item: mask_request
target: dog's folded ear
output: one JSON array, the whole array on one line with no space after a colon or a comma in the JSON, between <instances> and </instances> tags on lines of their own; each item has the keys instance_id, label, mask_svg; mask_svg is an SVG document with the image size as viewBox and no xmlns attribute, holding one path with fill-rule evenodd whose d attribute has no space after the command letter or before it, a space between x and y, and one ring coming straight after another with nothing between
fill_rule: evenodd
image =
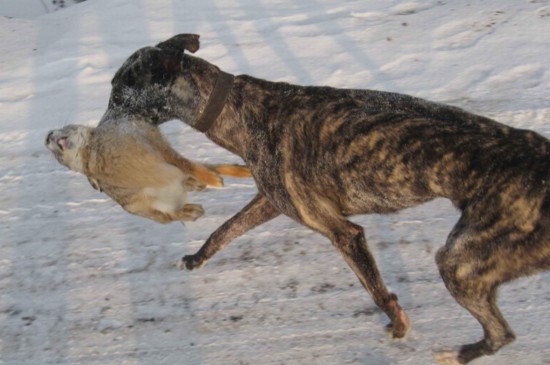
<instances>
[{"instance_id":1,"label":"dog's folded ear","mask_svg":"<svg viewBox=\"0 0 550 365\"><path fill-rule=\"evenodd\" d=\"M198 50L200 45L199 40L199 35L195 34L179 34L171 38L156 45L160 49L172 51L182 51L186 50L192 53L194 53Z\"/></svg>"}]
</instances>

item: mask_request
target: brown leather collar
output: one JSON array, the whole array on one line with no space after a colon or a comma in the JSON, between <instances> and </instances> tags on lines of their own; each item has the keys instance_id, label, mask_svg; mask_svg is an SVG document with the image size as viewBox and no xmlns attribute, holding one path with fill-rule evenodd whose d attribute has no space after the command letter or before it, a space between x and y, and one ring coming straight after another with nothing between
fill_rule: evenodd
<instances>
[{"instance_id":1,"label":"brown leather collar","mask_svg":"<svg viewBox=\"0 0 550 365\"><path fill-rule=\"evenodd\" d=\"M206 106L193 125L194 128L203 133L205 133L214 123L223 109L227 98L232 88L233 82L235 77L232 75L224 72L220 70L220 71L213 90L210 95Z\"/></svg>"}]
</instances>

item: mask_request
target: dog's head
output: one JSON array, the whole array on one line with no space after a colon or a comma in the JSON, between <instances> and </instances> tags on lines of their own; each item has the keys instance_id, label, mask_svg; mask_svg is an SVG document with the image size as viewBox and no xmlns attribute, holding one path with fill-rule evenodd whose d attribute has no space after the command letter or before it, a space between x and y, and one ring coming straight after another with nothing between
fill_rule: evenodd
<instances>
[{"instance_id":1,"label":"dog's head","mask_svg":"<svg viewBox=\"0 0 550 365\"><path fill-rule=\"evenodd\" d=\"M94 128L81 125L68 125L62 128L50 131L47 135L45 143L47 148L51 151L59 163L74 171L80 172L84 171L84 164L82 152L84 147L86 146L93 132Z\"/></svg>"},{"instance_id":2,"label":"dog's head","mask_svg":"<svg viewBox=\"0 0 550 365\"><path fill-rule=\"evenodd\" d=\"M157 124L176 118L188 122L194 117L198 105L199 93L197 86L191 74L207 64L205 61L184 54L185 49L194 54L199 48L199 36L194 34L180 34L158 44L154 47L146 47L138 50L128 58L116 73L112 81L112 90L109 102L108 116L110 112L143 118Z\"/></svg>"}]
</instances>

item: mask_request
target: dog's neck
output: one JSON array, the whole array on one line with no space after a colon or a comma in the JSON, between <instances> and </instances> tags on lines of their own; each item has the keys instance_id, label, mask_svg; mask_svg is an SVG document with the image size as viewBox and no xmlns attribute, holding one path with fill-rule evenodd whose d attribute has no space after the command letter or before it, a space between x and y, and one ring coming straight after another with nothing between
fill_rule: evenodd
<instances>
[{"instance_id":1,"label":"dog's neck","mask_svg":"<svg viewBox=\"0 0 550 365\"><path fill-rule=\"evenodd\" d=\"M235 76L231 89L219 114L211 123L207 130L203 132L209 139L224 148L244 158L250 144L249 138L254 138L255 133L248 133L247 128L255 128L254 123L262 123L265 103L278 97L279 84L254 78L246 75ZM222 71L215 66L201 59L195 59L192 68L192 74L199 91L198 107L194 121L186 118L183 115L179 118L198 130L193 124L204 111L213 92L217 81Z\"/></svg>"},{"instance_id":2,"label":"dog's neck","mask_svg":"<svg viewBox=\"0 0 550 365\"><path fill-rule=\"evenodd\" d=\"M193 123L193 127L203 133L207 132L219 116L224 108L233 85L234 80L234 76L220 70L218 74L213 88L209 96L206 105L199 115Z\"/></svg>"},{"instance_id":3,"label":"dog's neck","mask_svg":"<svg viewBox=\"0 0 550 365\"><path fill-rule=\"evenodd\" d=\"M197 126L195 123L200 120L207 110L210 98L215 92L217 82L225 73L215 66L204 61L200 60L209 66L200 65L193 74L195 83L198 87L199 95L197 113L194 119L190 120L182 116L182 120L186 121L192 127L202 132L211 140L222 147L242 157L245 150L245 142L242 138L244 125L241 121L237 99L240 99L238 88L234 88L239 84L239 77L237 77L231 82L231 86L224 98L224 102L217 112L215 117L210 116L206 122L207 128ZM227 81L222 81L227 86Z\"/></svg>"},{"instance_id":4,"label":"dog's neck","mask_svg":"<svg viewBox=\"0 0 550 365\"><path fill-rule=\"evenodd\" d=\"M248 114L243 105L242 100L253 103L253 95L248 96L243 94L242 81L241 76L236 76L233 87L227 98L225 106L216 121L205 134L210 140L244 159L248 148L250 135L246 131L248 127L246 121Z\"/></svg>"}]
</instances>

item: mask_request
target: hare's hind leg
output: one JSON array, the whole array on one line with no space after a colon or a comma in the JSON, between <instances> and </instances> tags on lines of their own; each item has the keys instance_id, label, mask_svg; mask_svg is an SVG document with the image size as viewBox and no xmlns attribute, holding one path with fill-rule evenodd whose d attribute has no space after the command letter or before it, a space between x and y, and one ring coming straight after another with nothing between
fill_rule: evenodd
<instances>
[{"instance_id":1,"label":"hare's hind leg","mask_svg":"<svg viewBox=\"0 0 550 365\"><path fill-rule=\"evenodd\" d=\"M172 214L174 220L187 221L194 221L200 217L204 215L205 212L203 207L198 204L185 204L182 208Z\"/></svg>"},{"instance_id":2,"label":"hare's hind leg","mask_svg":"<svg viewBox=\"0 0 550 365\"><path fill-rule=\"evenodd\" d=\"M136 214L152 220L158 223L165 224L170 223L176 221L194 221L203 215L204 215L204 210L202 206L197 204L185 204L182 208L176 211L171 213L167 213L156 210L151 210L146 213L138 213Z\"/></svg>"},{"instance_id":3,"label":"hare's hind leg","mask_svg":"<svg viewBox=\"0 0 550 365\"><path fill-rule=\"evenodd\" d=\"M189 160L182 156L175 150L171 146L162 136L158 131L158 138L154 138L150 141L161 154L165 161L174 166L175 166L186 175L191 176L203 185L208 186L220 187L223 186L223 180L216 171L211 170L207 167Z\"/></svg>"}]
</instances>

